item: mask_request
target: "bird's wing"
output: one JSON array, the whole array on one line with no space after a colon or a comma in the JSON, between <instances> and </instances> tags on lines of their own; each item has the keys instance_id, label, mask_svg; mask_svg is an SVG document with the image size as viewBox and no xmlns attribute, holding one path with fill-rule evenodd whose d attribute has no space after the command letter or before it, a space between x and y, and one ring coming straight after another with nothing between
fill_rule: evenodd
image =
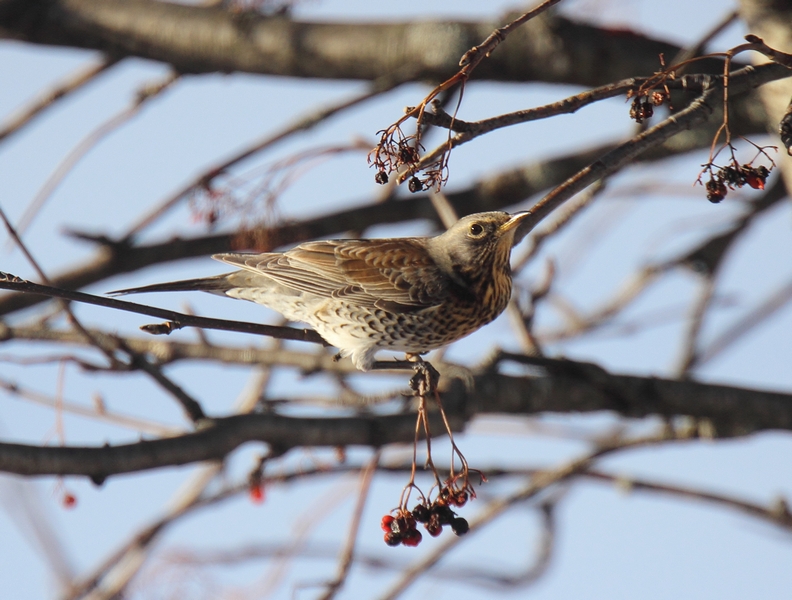
<instances>
[{"instance_id":1,"label":"bird's wing","mask_svg":"<svg viewBox=\"0 0 792 600\"><path fill-rule=\"evenodd\" d=\"M343 298L355 304L373 306L394 312L408 312L436 306L444 300L448 293L448 281L428 254L422 241L409 239L391 240L334 240L305 243L285 253L247 254L222 254L214 257L223 262L267 276L284 286L325 297Z\"/></svg>"}]
</instances>

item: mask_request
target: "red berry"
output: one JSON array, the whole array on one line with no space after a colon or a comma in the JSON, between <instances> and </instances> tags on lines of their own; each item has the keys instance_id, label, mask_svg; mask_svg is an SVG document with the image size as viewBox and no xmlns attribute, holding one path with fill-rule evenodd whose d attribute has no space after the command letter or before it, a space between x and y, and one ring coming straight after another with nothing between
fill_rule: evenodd
<instances>
[{"instance_id":1,"label":"red berry","mask_svg":"<svg viewBox=\"0 0 792 600\"><path fill-rule=\"evenodd\" d=\"M72 493L66 492L62 499L62 503L65 508L70 509L75 507L77 502L76 498Z\"/></svg>"},{"instance_id":2,"label":"red berry","mask_svg":"<svg viewBox=\"0 0 792 600\"><path fill-rule=\"evenodd\" d=\"M758 189L763 190L765 186L765 181L757 174L752 172L744 173L745 182L754 189Z\"/></svg>"},{"instance_id":3,"label":"red berry","mask_svg":"<svg viewBox=\"0 0 792 600\"><path fill-rule=\"evenodd\" d=\"M440 523L436 521L432 521L426 525L427 532L433 537L439 536L443 532L443 527Z\"/></svg>"},{"instance_id":4,"label":"red berry","mask_svg":"<svg viewBox=\"0 0 792 600\"><path fill-rule=\"evenodd\" d=\"M395 518L391 515L384 515L381 520L381 529L386 532L392 532L392 524Z\"/></svg>"},{"instance_id":5,"label":"red berry","mask_svg":"<svg viewBox=\"0 0 792 600\"><path fill-rule=\"evenodd\" d=\"M265 497L263 485L259 484L260 485L251 485L249 488L249 496L251 501L258 504L263 502Z\"/></svg>"}]
</instances>

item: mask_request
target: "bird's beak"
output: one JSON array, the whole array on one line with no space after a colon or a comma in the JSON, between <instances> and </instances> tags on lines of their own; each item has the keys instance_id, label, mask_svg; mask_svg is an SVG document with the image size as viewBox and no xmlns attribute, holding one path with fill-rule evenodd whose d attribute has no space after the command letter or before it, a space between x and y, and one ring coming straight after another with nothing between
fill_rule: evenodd
<instances>
[{"instance_id":1,"label":"bird's beak","mask_svg":"<svg viewBox=\"0 0 792 600\"><path fill-rule=\"evenodd\" d=\"M514 214L509 220L499 227L498 231L502 234L512 230L520 225L526 217L532 214L528 211L525 211Z\"/></svg>"}]
</instances>

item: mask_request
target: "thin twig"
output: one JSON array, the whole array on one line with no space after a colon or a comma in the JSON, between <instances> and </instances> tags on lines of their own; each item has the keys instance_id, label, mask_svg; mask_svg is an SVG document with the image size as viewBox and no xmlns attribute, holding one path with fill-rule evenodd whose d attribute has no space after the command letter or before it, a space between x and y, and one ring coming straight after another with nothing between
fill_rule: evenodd
<instances>
[{"instance_id":1,"label":"thin twig","mask_svg":"<svg viewBox=\"0 0 792 600\"><path fill-rule=\"evenodd\" d=\"M156 83L145 86L136 94L135 98L130 106L97 127L82 139L63 160L49 177L26 209L17 225L17 231L21 234L25 232L41 209L57 188L80 160L105 138L138 114L146 102L156 97L171 86L180 76L177 72L171 72L168 76Z\"/></svg>"},{"instance_id":2,"label":"thin twig","mask_svg":"<svg viewBox=\"0 0 792 600\"><path fill-rule=\"evenodd\" d=\"M381 457L381 450L377 449L361 474L360 489L350 525L346 544L340 555L338 571L335 579L327 584L327 588L324 594L320 596L321 600L330 600L336 596L346 581L355 557L355 548L366 501L368 497L371 484Z\"/></svg>"},{"instance_id":3,"label":"thin twig","mask_svg":"<svg viewBox=\"0 0 792 600\"><path fill-rule=\"evenodd\" d=\"M0 141L17 132L45 110L64 98L91 82L101 74L119 61L115 58L106 58L99 62L94 64L73 74L68 78L61 82L32 102L28 106L9 118L0 128Z\"/></svg>"},{"instance_id":4,"label":"thin twig","mask_svg":"<svg viewBox=\"0 0 792 600\"><path fill-rule=\"evenodd\" d=\"M774 315L792 301L792 280L782 286L752 311L740 319L715 338L706 349L700 351L696 365L701 366L717 357L748 333Z\"/></svg>"},{"instance_id":5,"label":"thin twig","mask_svg":"<svg viewBox=\"0 0 792 600\"><path fill-rule=\"evenodd\" d=\"M309 114L301 116L274 134L269 134L216 165L208 169L164 201L159 206L136 223L122 236L124 240L130 240L157 221L186 198L195 190L208 187L214 179L225 173L233 166L261 152L299 132L308 130L338 113L354 107L399 85L401 80L390 78L384 78L376 82L365 92Z\"/></svg>"}]
</instances>

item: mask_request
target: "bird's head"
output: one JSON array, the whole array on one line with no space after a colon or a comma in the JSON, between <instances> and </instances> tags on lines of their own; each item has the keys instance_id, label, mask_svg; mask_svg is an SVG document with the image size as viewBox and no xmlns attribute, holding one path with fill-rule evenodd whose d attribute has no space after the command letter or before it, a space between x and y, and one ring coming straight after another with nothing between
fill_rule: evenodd
<instances>
[{"instance_id":1,"label":"bird's head","mask_svg":"<svg viewBox=\"0 0 792 600\"><path fill-rule=\"evenodd\" d=\"M462 218L444 233L430 239L428 249L436 263L458 283L471 290L476 290L480 281L489 279L494 272L508 271L510 254L515 238L515 233L518 227L530 213L523 212L513 215L499 211L472 214Z\"/></svg>"}]
</instances>

